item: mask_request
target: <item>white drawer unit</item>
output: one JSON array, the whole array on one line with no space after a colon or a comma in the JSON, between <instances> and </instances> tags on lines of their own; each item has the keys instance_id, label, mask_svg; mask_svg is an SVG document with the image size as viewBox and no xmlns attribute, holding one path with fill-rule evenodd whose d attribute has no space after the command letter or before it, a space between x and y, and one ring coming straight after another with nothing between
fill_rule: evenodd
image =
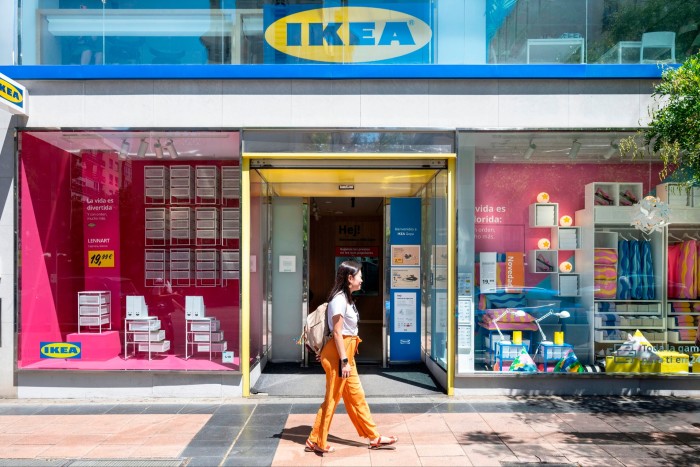
<instances>
[{"instance_id":1,"label":"white drawer unit","mask_svg":"<svg viewBox=\"0 0 700 467\"><path fill-rule=\"evenodd\" d=\"M238 250L221 250L221 285L226 286L229 280L238 280L240 277L240 260L239 262L240 255Z\"/></svg>"},{"instance_id":2,"label":"white drawer unit","mask_svg":"<svg viewBox=\"0 0 700 467\"><path fill-rule=\"evenodd\" d=\"M185 324L186 328L186 353L185 358L188 359L198 352L203 353L208 353L209 360L212 360L214 354L220 354L227 350L227 343L224 339L224 332L219 329L220 325L219 320L205 316L207 310L201 302L199 307L205 312L195 314L186 312ZM186 309L188 305L188 298L192 299L198 297L186 297ZM189 305L192 306L196 303L193 299Z\"/></svg>"},{"instance_id":3,"label":"white drawer unit","mask_svg":"<svg viewBox=\"0 0 700 467\"><path fill-rule=\"evenodd\" d=\"M214 249L197 249L195 252L195 268L196 272L195 279L195 285L198 287L214 287L218 285L219 252Z\"/></svg>"},{"instance_id":4,"label":"white drawer unit","mask_svg":"<svg viewBox=\"0 0 700 467\"><path fill-rule=\"evenodd\" d=\"M197 166L195 170L196 174L195 183L195 203L199 205L214 205L219 203L219 187L218 168L215 166Z\"/></svg>"},{"instance_id":5,"label":"white drawer unit","mask_svg":"<svg viewBox=\"0 0 700 467\"><path fill-rule=\"evenodd\" d=\"M145 287L155 287L162 286L166 283L167 279L168 251L164 249L146 249L144 253L145 257L144 265L145 271Z\"/></svg>"},{"instance_id":6,"label":"white drawer unit","mask_svg":"<svg viewBox=\"0 0 700 467\"><path fill-rule=\"evenodd\" d=\"M170 268L169 273L171 284L174 286L191 286L193 281L193 273L194 257L193 250L186 248L179 249L170 249Z\"/></svg>"},{"instance_id":7,"label":"white drawer unit","mask_svg":"<svg viewBox=\"0 0 700 467\"><path fill-rule=\"evenodd\" d=\"M149 360L153 358L153 354L167 352L171 346L165 331L160 329L161 322L154 316L147 315L136 317L128 317L125 319L124 334L124 359L130 358L130 348L135 356L136 353L143 353L147 354Z\"/></svg>"},{"instance_id":8,"label":"white drawer unit","mask_svg":"<svg viewBox=\"0 0 700 467\"><path fill-rule=\"evenodd\" d=\"M222 215L221 224L221 242L222 246L233 246L233 242L238 240L240 236L240 212L238 208L222 208L221 217Z\"/></svg>"},{"instance_id":9,"label":"white drawer unit","mask_svg":"<svg viewBox=\"0 0 700 467\"><path fill-rule=\"evenodd\" d=\"M154 318L150 319L147 318L142 320L127 320L127 330L130 331L140 332L157 331L160 329L161 324L160 320Z\"/></svg>"},{"instance_id":10,"label":"white drawer unit","mask_svg":"<svg viewBox=\"0 0 700 467\"><path fill-rule=\"evenodd\" d=\"M164 205L169 199L169 169L165 166L144 166L144 204L151 204Z\"/></svg>"},{"instance_id":11,"label":"white drawer unit","mask_svg":"<svg viewBox=\"0 0 700 467\"><path fill-rule=\"evenodd\" d=\"M156 331L136 333L133 334L133 338L134 342L144 342L161 341L165 339L165 330L157 330Z\"/></svg>"},{"instance_id":12,"label":"white drawer unit","mask_svg":"<svg viewBox=\"0 0 700 467\"><path fill-rule=\"evenodd\" d=\"M227 206L231 205L234 200L238 201L240 190L240 171L239 167L226 166L221 168L221 198L222 204Z\"/></svg>"},{"instance_id":13,"label":"white drawer unit","mask_svg":"<svg viewBox=\"0 0 700 467\"><path fill-rule=\"evenodd\" d=\"M102 333L103 331L111 329L111 291L82 291L78 293L78 333L87 332L97 332Z\"/></svg>"},{"instance_id":14,"label":"white drawer unit","mask_svg":"<svg viewBox=\"0 0 700 467\"><path fill-rule=\"evenodd\" d=\"M170 245L189 245L193 243L195 229L194 214L192 209L188 207L169 207L170 223Z\"/></svg>"},{"instance_id":15,"label":"white drawer unit","mask_svg":"<svg viewBox=\"0 0 700 467\"><path fill-rule=\"evenodd\" d=\"M187 165L170 166L170 205L185 204L193 204L194 198L194 171L192 167Z\"/></svg>"},{"instance_id":16,"label":"white drawer unit","mask_svg":"<svg viewBox=\"0 0 700 467\"><path fill-rule=\"evenodd\" d=\"M168 213L168 209L164 207L159 208L145 208L145 246L163 246L167 243L169 234Z\"/></svg>"},{"instance_id":17,"label":"white drawer unit","mask_svg":"<svg viewBox=\"0 0 700 467\"><path fill-rule=\"evenodd\" d=\"M195 245L209 245L213 246L218 244L219 218L219 212L218 208L212 207L197 207L195 210L196 224Z\"/></svg>"},{"instance_id":18,"label":"white drawer unit","mask_svg":"<svg viewBox=\"0 0 700 467\"><path fill-rule=\"evenodd\" d=\"M138 351L141 352L155 353L158 352L167 352L170 348L170 340L166 340L161 342L155 342L147 343L149 342L138 343Z\"/></svg>"}]
</instances>

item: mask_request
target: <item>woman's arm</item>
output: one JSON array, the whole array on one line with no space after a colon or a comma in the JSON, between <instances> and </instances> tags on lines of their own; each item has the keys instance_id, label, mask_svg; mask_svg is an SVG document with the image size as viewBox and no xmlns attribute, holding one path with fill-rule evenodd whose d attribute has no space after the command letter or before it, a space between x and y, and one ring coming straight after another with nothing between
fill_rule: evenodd
<instances>
[{"instance_id":1,"label":"woman's arm","mask_svg":"<svg viewBox=\"0 0 700 467\"><path fill-rule=\"evenodd\" d=\"M343 328L343 316L339 314L332 317L333 329L332 333L333 339L337 349L339 357L341 361L348 358L346 354L342 332ZM342 372L339 376L343 378L348 377L351 371L351 367L349 361L342 366Z\"/></svg>"}]
</instances>

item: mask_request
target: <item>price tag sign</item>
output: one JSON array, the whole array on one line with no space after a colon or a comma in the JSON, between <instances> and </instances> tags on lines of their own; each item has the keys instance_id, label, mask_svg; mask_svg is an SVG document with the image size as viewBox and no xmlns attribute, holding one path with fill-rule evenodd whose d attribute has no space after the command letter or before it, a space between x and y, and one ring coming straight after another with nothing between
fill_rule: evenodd
<instances>
[{"instance_id":1,"label":"price tag sign","mask_svg":"<svg viewBox=\"0 0 700 467\"><path fill-rule=\"evenodd\" d=\"M114 250L88 250L88 266L91 268L114 268Z\"/></svg>"}]
</instances>

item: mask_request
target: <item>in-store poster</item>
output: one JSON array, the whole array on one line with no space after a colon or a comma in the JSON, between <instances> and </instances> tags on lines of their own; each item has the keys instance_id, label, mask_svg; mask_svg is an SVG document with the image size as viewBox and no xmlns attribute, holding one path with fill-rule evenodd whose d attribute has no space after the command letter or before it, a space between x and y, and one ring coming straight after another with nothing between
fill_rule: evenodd
<instances>
[{"instance_id":1,"label":"in-store poster","mask_svg":"<svg viewBox=\"0 0 700 467\"><path fill-rule=\"evenodd\" d=\"M421 198L391 198L390 203L390 215L391 287L391 304L389 320L391 358L392 362L420 362L421 354L420 330L421 277L420 256L421 234Z\"/></svg>"},{"instance_id":2,"label":"in-store poster","mask_svg":"<svg viewBox=\"0 0 700 467\"><path fill-rule=\"evenodd\" d=\"M120 248L119 169L120 165L116 154L107 152L101 153L82 152L81 198L83 209L84 254L84 274L85 280L84 291L111 291L113 304L121 294L119 260ZM112 306L112 313L119 312L118 307ZM109 158L114 159L108 164Z\"/></svg>"}]
</instances>

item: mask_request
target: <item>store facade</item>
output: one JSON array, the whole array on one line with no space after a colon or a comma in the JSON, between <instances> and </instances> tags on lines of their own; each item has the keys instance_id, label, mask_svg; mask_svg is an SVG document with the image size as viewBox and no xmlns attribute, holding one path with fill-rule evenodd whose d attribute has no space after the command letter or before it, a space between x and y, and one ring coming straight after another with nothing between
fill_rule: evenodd
<instances>
[{"instance_id":1,"label":"store facade","mask_svg":"<svg viewBox=\"0 0 700 467\"><path fill-rule=\"evenodd\" d=\"M683 393L693 388L698 293L694 268L700 206L692 192L683 197L672 189L680 179L659 180L659 158L621 159L618 143L646 121L658 62L677 63L695 44L685 24L655 23L639 33L639 41L623 41L607 2L571 2L564 20L549 21L540 2L516 2L499 10L500 2L455 2L456 12L423 0L401 4L334 2L199 6L154 16L155 1L147 8L107 2L25 6L18 16L23 39L20 63L7 63L0 71L27 88L27 117L2 114L6 137L2 149L7 198L1 219L4 235L2 281L2 392L15 397L247 396L268 361L309 362L297 343L304 314L320 300L328 273L341 258L358 258L372 280L362 294L367 360L381 365L423 361L448 394L493 393ZM670 225L644 231L632 225L646 195L655 195L671 208ZM657 44L651 57L646 34L662 27L677 31L672 47ZM373 211L358 212L364 203L375 203ZM159 33L137 32L147 23Z\"/></svg>"}]
</instances>

